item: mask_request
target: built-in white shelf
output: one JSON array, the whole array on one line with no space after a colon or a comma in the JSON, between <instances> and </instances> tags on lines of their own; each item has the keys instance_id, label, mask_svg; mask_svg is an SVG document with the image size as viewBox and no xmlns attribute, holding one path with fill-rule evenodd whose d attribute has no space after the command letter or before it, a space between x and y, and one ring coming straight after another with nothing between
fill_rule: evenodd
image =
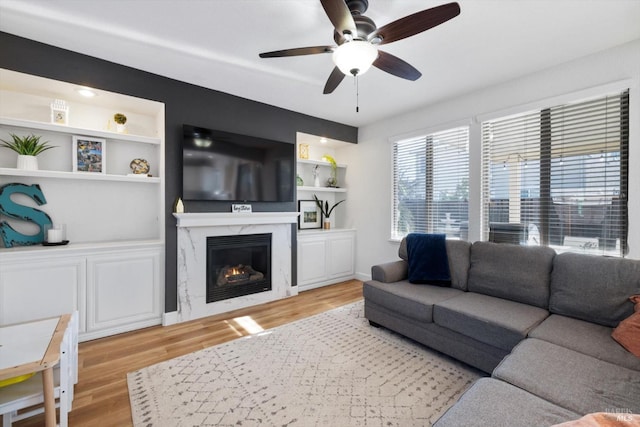
<instances>
[{"instance_id":1,"label":"built-in white shelf","mask_svg":"<svg viewBox=\"0 0 640 427\"><path fill-rule=\"evenodd\" d=\"M316 165L329 167L331 166L330 162L319 160L297 159L297 162L301 164ZM339 168L346 168L347 166L348 165L342 164L337 164L338 169Z\"/></svg>"},{"instance_id":2,"label":"built-in white shelf","mask_svg":"<svg viewBox=\"0 0 640 427\"><path fill-rule=\"evenodd\" d=\"M24 128L31 130L35 129L53 132L69 134L75 134L124 141L158 145L161 144L161 139L157 137L152 137L113 132L101 130L83 128L43 122L26 120L0 116L0 125L10 126Z\"/></svg>"},{"instance_id":3,"label":"built-in white shelf","mask_svg":"<svg viewBox=\"0 0 640 427\"><path fill-rule=\"evenodd\" d=\"M156 247L161 247L165 243L159 239L142 239L142 240L87 242L78 243L72 242L66 245L49 246L39 245L16 246L9 248L0 247L0 252L4 260L9 260L13 258L20 258L30 254L39 255L48 253L53 254L80 254L90 252L108 252L119 251L125 249L144 249Z\"/></svg>"},{"instance_id":4,"label":"built-in white shelf","mask_svg":"<svg viewBox=\"0 0 640 427\"><path fill-rule=\"evenodd\" d=\"M346 193L348 189L344 188L323 187L307 186L297 186L297 190L300 191L318 192L333 193Z\"/></svg>"},{"instance_id":5,"label":"built-in white shelf","mask_svg":"<svg viewBox=\"0 0 640 427\"><path fill-rule=\"evenodd\" d=\"M75 180L115 181L126 182L131 182L151 184L158 184L162 181L159 177L142 177L122 175L107 174L83 172L52 171L48 170L27 170L12 168L0 168L0 175L11 176L18 176L42 178L70 179Z\"/></svg>"}]
</instances>

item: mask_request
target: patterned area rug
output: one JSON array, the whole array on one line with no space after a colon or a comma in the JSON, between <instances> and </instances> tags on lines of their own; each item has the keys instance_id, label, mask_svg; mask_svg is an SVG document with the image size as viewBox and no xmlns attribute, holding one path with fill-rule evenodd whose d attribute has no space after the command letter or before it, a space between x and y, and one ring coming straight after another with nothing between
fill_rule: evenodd
<instances>
[{"instance_id":1,"label":"patterned area rug","mask_svg":"<svg viewBox=\"0 0 640 427\"><path fill-rule=\"evenodd\" d=\"M480 376L477 371L384 329L371 328L363 314L363 302L358 302L270 330L166 361L128 374L128 382L134 425L138 427L215 426L377 426L429 426Z\"/></svg>"}]
</instances>

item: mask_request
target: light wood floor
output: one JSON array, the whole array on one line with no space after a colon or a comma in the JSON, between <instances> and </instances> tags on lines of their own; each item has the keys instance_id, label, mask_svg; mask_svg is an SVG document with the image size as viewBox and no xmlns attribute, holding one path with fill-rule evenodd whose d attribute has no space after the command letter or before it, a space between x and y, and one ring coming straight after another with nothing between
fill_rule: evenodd
<instances>
[{"instance_id":1,"label":"light wood floor","mask_svg":"<svg viewBox=\"0 0 640 427\"><path fill-rule=\"evenodd\" d=\"M147 366L211 346L229 341L249 334L232 319L248 315L263 328L268 329L344 305L362 299L362 283L356 280L302 292L298 296L249 308L166 327L157 326L102 339L81 343L79 347L79 382L76 386L72 412L70 414L70 426L126 427L132 425L126 374ZM41 415L13 424L17 426L42 426L45 422Z\"/></svg>"}]
</instances>

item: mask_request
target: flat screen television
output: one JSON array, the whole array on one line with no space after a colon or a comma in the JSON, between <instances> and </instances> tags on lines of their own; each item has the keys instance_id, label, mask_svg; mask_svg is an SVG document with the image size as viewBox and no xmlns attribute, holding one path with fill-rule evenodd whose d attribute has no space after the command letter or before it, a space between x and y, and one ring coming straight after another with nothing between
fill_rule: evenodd
<instances>
[{"instance_id":1,"label":"flat screen television","mask_svg":"<svg viewBox=\"0 0 640 427\"><path fill-rule=\"evenodd\" d=\"M295 145L288 143L187 125L183 125L182 157L183 191L182 195L184 200L202 200L245 202L293 202L295 186Z\"/></svg>"}]
</instances>

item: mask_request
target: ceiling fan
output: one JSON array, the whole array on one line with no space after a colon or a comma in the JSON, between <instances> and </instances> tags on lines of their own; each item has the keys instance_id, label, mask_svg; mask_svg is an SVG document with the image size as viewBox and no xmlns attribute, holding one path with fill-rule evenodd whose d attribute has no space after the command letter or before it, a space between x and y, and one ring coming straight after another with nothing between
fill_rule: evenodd
<instances>
[{"instance_id":1,"label":"ceiling fan","mask_svg":"<svg viewBox=\"0 0 640 427\"><path fill-rule=\"evenodd\" d=\"M372 65L381 70L401 78L416 81L421 75L420 71L401 59L378 49L378 46L391 43L417 34L443 23L460 14L460 6L455 2L446 4L417 12L378 28L374 21L362 14L368 9L368 0L319 0L334 28L334 40L338 46L320 46L297 48L266 52L258 55L262 58L284 57L328 53L332 53L335 66L325 85L323 93L328 94L334 91L348 73L356 77L366 72Z\"/></svg>"}]
</instances>

